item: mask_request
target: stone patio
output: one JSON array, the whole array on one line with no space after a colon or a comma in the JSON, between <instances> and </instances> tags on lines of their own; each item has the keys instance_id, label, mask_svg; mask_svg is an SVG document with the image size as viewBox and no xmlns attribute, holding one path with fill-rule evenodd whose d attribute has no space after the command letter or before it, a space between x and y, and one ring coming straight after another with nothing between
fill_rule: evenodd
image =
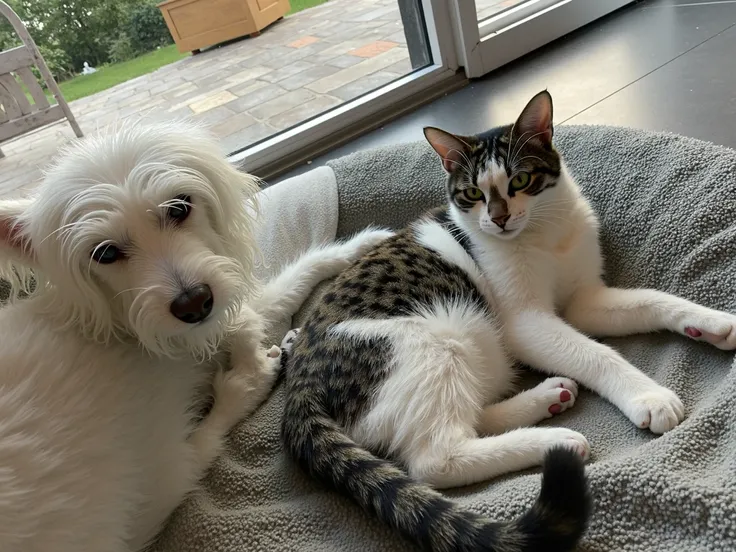
<instances>
[{"instance_id":1,"label":"stone patio","mask_svg":"<svg viewBox=\"0 0 736 552\"><path fill-rule=\"evenodd\" d=\"M303 11L276 23L256 38L246 38L190 57L92 96L71 102L71 108L87 135L113 122L133 116L159 118L187 116L204 123L222 142L227 152L240 149L394 80L412 71L397 0L331 0L325 4ZM43 168L56 153L60 146L74 137L67 123L58 123L0 146L7 157L0 159L0 196L26 193L39 180ZM477 0L479 16L485 18L521 0Z\"/></svg>"}]
</instances>

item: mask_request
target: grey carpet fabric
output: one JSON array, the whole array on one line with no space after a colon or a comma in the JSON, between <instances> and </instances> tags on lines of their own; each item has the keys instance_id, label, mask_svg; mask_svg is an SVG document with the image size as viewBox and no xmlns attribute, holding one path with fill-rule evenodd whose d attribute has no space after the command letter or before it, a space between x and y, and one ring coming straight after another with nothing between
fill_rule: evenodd
<instances>
[{"instance_id":1,"label":"grey carpet fabric","mask_svg":"<svg viewBox=\"0 0 736 552\"><path fill-rule=\"evenodd\" d=\"M331 242L335 239L338 222L338 192L334 172L328 167L321 167L298 176L278 183L265 189L259 194L260 212L259 223L256 228L256 238L264 257L263 262L257 266L256 275L263 280L268 279L269 275L278 273L282 268L312 246ZM292 320L282 320L273 330L275 343L280 343L281 338L293 325Z\"/></svg>"},{"instance_id":2,"label":"grey carpet fabric","mask_svg":"<svg viewBox=\"0 0 736 552\"><path fill-rule=\"evenodd\" d=\"M10 297L11 287L9 282L5 280L0 279L0 303L4 302Z\"/></svg>"},{"instance_id":3,"label":"grey carpet fabric","mask_svg":"<svg viewBox=\"0 0 736 552\"><path fill-rule=\"evenodd\" d=\"M370 224L400 228L412 221L419 214L445 202L444 180L445 174L435 154L424 141L392 148L383 148L358 152L328 163L339 177L339 215L337 231L338 236L345 236L358 231Z\"/></svg>"},{"instance_id":4,"label":"grey carpet fabric","mask_svg":"<svg viewBox=\"0 0 736 552\"><path fill-rule=\"evenodd\" d=\"M636 365L677 392L687 407L687 420L675 430L660 438L634 427L614 406L584 390L572 410L547 422L584 432L592 444L593 454L588 470L595 503L594 517L581 551L687 552L736 550L736 375L733 355L668 333L606 340ZM596 127L565 127L558 129L557 145L600 214L609 282L621 286L650 286L736 313L736 152L687 138L625 129ZM295 468L283 454L278 434L283 391L279 388L262 408L234 431L226 454L217 461L200 490L177 511L154 549L169 552L203 551L396 552L414 549L348 501L320 487ZM338 235L353 231L369 223L400 225L442 199L442 174L433 155L423 143L358 153L330 164L338 180L339 211ZM538 469L447 493L467 507L499 520L515 518L530 506L539 488Z\"/></svg>"}]
</instances>

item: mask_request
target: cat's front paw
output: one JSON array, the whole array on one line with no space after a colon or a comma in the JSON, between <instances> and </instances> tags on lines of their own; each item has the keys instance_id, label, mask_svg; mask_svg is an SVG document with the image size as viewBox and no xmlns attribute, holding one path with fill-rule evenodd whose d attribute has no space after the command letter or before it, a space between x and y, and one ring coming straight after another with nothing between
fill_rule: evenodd
<instances>
[{"instance_id":1,"label":"cat's front paw","mask_svg":"<svg viewBox=\"0 0 736 552\"><path fill-rule=\"evenodd\" d=\"M682 422L685 416L684 406L676 394L664 387L659 387L635 396L632 400L629 407L629 417L634 424L643 429L649 428L654 434L662 434L674 428Z\"/></svg>"},{"instance_id":2,"label":"cat's front paw","mask_svg":"<svg viewBox=\"0 0 736 552\"><path fill-rule=\"evenodd\" d=\"M279 372L284 371L287 363L290 357L290 353L296 339L302 330L297 328L289 331L282 340L280 347L274 345L269 352L269 356L278 359Z\"/></svg>"},{"instance_id":3,"label":"cat's front paw","mask_svg":"<svg viewBox=\"0 0 736 552\"><path fill-rule=\"evenodd\" d=\"M301 332L301 328L296 328L291 330L286 334L281 343L281 350L288 354L291 350L296 339Z\"/></svg>"},{"instance_id":4,"label":"cat's front paw","mask_svg":"<svg viewBox=\"0 0 736 552\"><path fill-rule=\"evenodd\" d=\"M732 350L736 349L736 316L728 313L708 309L702 315L693 317L684 321L681 329L681 333L695 340L707 342L722 350Z\"/></svg>"},{"instance_id":5,"label":"cat's front paw","mask_svg":"<svg viewBox=\"0 0 736 552\"><path fill-rule=\"evenodd\" d=\"M528 392L534 396L540 410L540 418L548 418L561 413L574 406L578 393L578 386L576 382L567 378L559 377L546 378L546 379Z\"/></svg>"}]
</instances>

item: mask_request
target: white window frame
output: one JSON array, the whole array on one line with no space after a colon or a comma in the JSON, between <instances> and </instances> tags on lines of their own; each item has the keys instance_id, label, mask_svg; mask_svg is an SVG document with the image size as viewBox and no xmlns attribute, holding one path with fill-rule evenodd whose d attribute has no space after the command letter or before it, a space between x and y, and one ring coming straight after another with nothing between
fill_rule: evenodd
<instances>
[{"instance_id":1,"label":"white window frame","mask_svg":"<svg viewBox=\"0 0 736 552\"><path fill-rule=\"evenodd\" d=\"M281 162L288 163L288 159L295 156L316 142L341 133L347 128L376 117L382 112L417 95L432 87L438 86L444 81L455 77L458 68L453 39L453 28L449 14L448 0L422 0L433 64L410 74L356 99L345 103L301 124L267 139L230 156L230 160L244 170L259 175L263 168Z\"/></svg>"},{"instance_id":2,"label":"white window frame","mask_svg":"<svg viewBox=\"0 0 736 552\"><path fill-rule=\"evenodd\" d=\"M475 0L452 0L451 15L455 31L458 61L465 69L467 78L480 77L538 48L633 2L633 0L531 0L478 23Z\"/></svg>"}]
</instances>

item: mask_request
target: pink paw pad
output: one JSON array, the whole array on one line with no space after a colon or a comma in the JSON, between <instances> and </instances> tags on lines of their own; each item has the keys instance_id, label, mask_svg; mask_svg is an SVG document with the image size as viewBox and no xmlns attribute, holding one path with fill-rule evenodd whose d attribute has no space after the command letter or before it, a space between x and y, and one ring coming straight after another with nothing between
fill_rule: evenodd
<instances>
[{"instance_id":1,"label":"pink paw pad","mask_svg":"<svg viewBox=\"0 0 736 552\"><path fill-rule=\"evenodd\" d=\"M559 404L554 404L550 406L549 405L548 411L552 414L558 414L562 411L562 406Z\"/></svg>"},{"instance_id":2,"label":"pink paw pad","mask_svg":"<svg viewBox=\"0 0 736 552\"><path fill-rule=\"evenodd\" d=\"M688 336L693 338L697 338L702 336L702 332L698 329L693 327L685 327L685 332Z\"/></svg>"},{"instance_id":3,"label":"pink paw pad","mask_svg":"<svg viewBox=\"0 0 736 552\"><path fill-rule=\"evenodd\" d=\"M567 390L563 390L560 394L560 400L563 402L567 402L571 399L571 395L569 391Z\"/></svg>"}]
</instances>

